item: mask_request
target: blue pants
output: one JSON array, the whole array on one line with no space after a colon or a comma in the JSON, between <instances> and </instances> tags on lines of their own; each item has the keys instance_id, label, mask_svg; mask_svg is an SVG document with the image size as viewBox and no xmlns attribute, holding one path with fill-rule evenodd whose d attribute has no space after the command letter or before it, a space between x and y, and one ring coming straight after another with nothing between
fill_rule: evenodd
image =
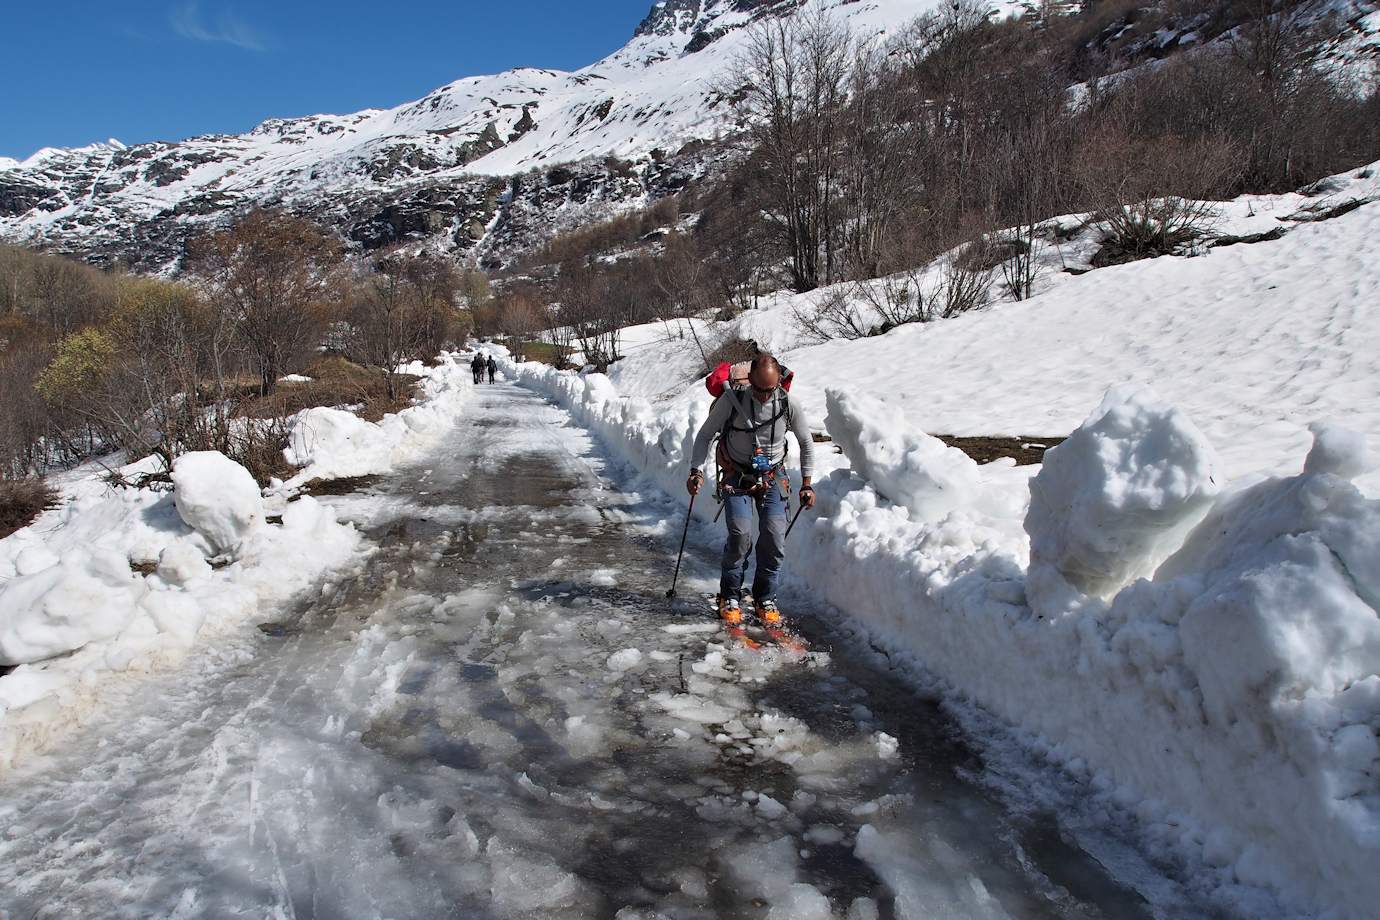
<instances>
[{"instance_id":1,"label":"blue pants","mask_svg":"<svg viewBox=\"0 0 1380 920\"><path fill-rule=\"evenodd\" d=\"M743 494L725 495L728 536L722 555L720 595L725 598L740 598L747 571L749 556L753 548L752 521L754 505L759 517L758 539L756 545L756 566L752 587L752 595L756 603L774 599L781 565L784 555L784 537L787 526L786 502L780 482L759 497Z\"/></svg>"}]
</instances>

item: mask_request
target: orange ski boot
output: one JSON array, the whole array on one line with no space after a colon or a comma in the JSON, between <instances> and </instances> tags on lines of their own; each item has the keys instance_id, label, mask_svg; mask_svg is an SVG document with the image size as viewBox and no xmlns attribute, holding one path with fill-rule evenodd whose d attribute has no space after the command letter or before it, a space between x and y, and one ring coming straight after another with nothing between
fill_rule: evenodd
<instances>
[{"instance_id":1,"label":"orange ski boot","mask_svg":"<svg viewBox=\"0 0 1380 920\"><path fill-rule=\"evenodd\" d=\"M755 612L768 636L779 646L797 655L804 655L808 650L808 645L787 626L781 613L774 601L766 600L756 606Z\"/></svg>"},{"instance_id":2,"label":"orange ski boot","mask_svg":"<svg viewBox=\"0 0 1380 920\"><path fill-rule=\"evenodd\" d=\"M742 609L738 600L734 598L719 598L719 614L725 625L728 635L748 648L755 649L761 648L761 644L749 636L745 629Z\"/></svg>"}]
</instances>

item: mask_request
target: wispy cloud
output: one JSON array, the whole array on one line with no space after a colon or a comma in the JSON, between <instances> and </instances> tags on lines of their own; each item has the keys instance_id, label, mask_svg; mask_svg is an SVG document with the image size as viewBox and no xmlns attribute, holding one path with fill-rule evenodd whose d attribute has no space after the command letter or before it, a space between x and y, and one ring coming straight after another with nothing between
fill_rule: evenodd
<instances>
[{"instance_id":1,"label":"wispy cloud","mask_svg":"<svg viewBox=\"0 0 1380 920\"><path fill-rule=\"evenodd\" d=\"M198 0L186 0L172 8L169 13L170 24L174 32L184 38L196 41L227 44L250 51L264 51L268 47L264 37L229 9L222 9L212 16L205 15Z\"/></svg>"}]
</instances>

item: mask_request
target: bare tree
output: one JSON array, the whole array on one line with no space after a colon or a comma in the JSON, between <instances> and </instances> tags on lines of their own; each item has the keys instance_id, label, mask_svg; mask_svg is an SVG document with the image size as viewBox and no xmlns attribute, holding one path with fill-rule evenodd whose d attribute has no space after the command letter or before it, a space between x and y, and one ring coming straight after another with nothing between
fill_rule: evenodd
<instances>
[{"instance_id":1,"label":"bare tree","mask_svg":"<svg viewBox=\"0 0 1380 920\"><path fill-rule=\"evenodd\" d=\"M190 246L188 268L202 280L210 298L234 320L234 328L259 377L261 395L270 395L282 373L318 341L323 324L320 307L332 296L341 264L339 248L313 223L287 214L268 210L254 210L233 228L205 236Z\"/></svg>"},{"instance_id":2,"label":"bare tree","mask_svg":"<svg viewBox=\"0 0 1380 920\"><path fill-rule=\"evenodd\" d=\"M1068 177L1073 145L1073 122L1064 99L1064 77L1059 69L1043 58L1011 67L1004 76L1000 92L987 100L993 118L983 131L984 143L973 174L982 177L983 194L981 207L989 227L1000 230L999 237L987 240L988 252L1000 245L1001 269L1010 297L1020 301L1032 295L1041 265L1040 256L1045 244L1039 231L1043 222L1070 209L1074 200L1073 185Z\"/></svg>"},{"instance_id":3,"label":"bare tree","mask_svg":"<svg viewBox=\"0 0 1380 920\"><path fill-rule=\"evenodd\" d=\"M517 289L505 293L494 299L494 325L497 331L509 338L515 352L525 355L524 347L536 335L549 327L551 321L543 313L536 299L525 290ZM566 331L561 334L565 353L561 358L569 357L570 333Z\"/></svg>"},{"instance_id":4,"label":"bare tree","mask_svg":"<svg viewBox=\"0 0 1380 920\"><path fill-rule=\"evenodd\" d=\"M355 284L349 315L354 334L350 349L367 363L381 368L385 374L387 397L392 400L398 397L397 379L401 367L409 362L432 357L440 350L454 325L457 278L450 265L437 257L410 256L397 249L380 252L370 260L367 274Z\"/></svg>"},{"instance_id":5,"label":"bare tree","mask_svg":"<svg viewBox=\"0 0 1380 920\"><path fill-rule=\"evenodd\" d=\"M624 312L614 298L614 292L607 276L586 262L575 262L562 265L557 285L558 310L557 321L571 331L587 363L602 371L621 357L619 350L622 326L626 324Z\"/></svg>"},{"instance_id":6,"label":"bare tree","mask_svg":"<svg viewBox=\"0 0 1380 920\"><path fill-rule=\"evenodd\" d=\"M837 148L843 136L849 65L853 55L853 41L847 30L835 25L820 7L793 17L767 17L754 27L741 57L735 63L733 91L748 124L748 135L761 171L774 194L776 210L768 215L788 250L793 288L803 292L835 280L839 270L838 234L840 226Z\"/></svg>"},{"instance_id":7,"label":"bare tree","mask_svg":"<svg viewBox=\"0 0 1380 920\"><path fill-rule=\"evenodd\" d=\"M683 319L708 370L709 366L708 350L698 334L694 320L713 309L717 292L711 279L715 272L702 249L691 236L676 235L666 240L661 257L654 264L653 277L667 304L666 319Z\"/></svg>"},{"instance_id":8,"label":"bare tree","mask_svg":"<svg viewBox=\"0 0 1380 920\"><path fill-rule=\"evenodd\" d=\"M852 278L872 278L899 267L887 262L889 238L896 233L907 212L913 215L924 174L919 161L931 150L921 137L912 114L915 101L908 99L896 56L890 47L874 41L854 43L848 86L848 100L843 113L844 129L839 151L839 197L845 216L842 242L845 274Z\"/></svg>"}]
</instances>

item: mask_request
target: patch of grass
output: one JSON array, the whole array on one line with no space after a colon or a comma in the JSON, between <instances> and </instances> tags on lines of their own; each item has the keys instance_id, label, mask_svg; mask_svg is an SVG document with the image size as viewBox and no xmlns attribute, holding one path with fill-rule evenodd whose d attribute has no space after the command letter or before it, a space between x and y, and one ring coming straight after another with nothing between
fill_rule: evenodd
<instances>
[{"instance_id":1,"label":"patch of grass","mask_svg":"<svg viewBox=\"0 0 1380 920\"><path fill-rule=\"evenodd\" d=\"M55 505L59 497L57 490L41 479L0 480L0 538L6 537L31 523L39 514Z\"/></svg>"},{"instance_id":2,"label":"patch of grass","mask_svg":"<svg viewBox=\"0 0 1380 920\"><path fill-rule=\"evenodd\" d=\"M388 399L386 375L380 369L361 366L339 356L330 356L316 360L303 373L313 379L303 382L282 382L277 385L273 394L266 397L254 395L242 400L235 409L235 416L264 419L287 416L306 409L322 406L358 405L362 407L357 414L366 420L375 421L391 412L395 412L410 405L419 378L413 375L396 375L398 397Z\"/></svg>"},{"instance_id":3,"label":"patch of grass","mask_svg":"<svg viewBox=\"0 0 1380 920\"><path fill-rule=\"evenodd\" d=\"M522 344L521 351L524 360L540 362L561 369L569 366L569 362L559 346L544 342L527 342Z\"/></svg>"}]
</instances>

